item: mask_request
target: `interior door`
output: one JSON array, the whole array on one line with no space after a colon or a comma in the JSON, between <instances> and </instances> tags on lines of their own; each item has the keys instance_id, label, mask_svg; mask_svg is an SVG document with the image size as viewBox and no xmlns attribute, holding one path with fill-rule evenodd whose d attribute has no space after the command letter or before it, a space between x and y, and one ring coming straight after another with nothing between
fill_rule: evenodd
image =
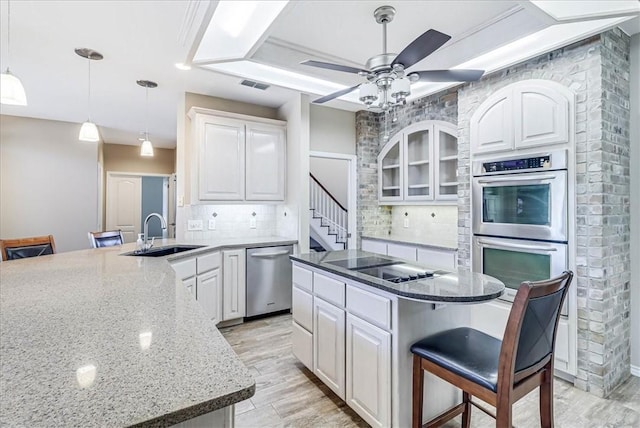
<instances>
[{"instance_id":1,"label":"interior door","mask_svg":"<svg viewBox=\"0 0 640 428\"><path fill-rule=\"evenodd\" d=\"M106 230L122 230L125 243L135 242L140 231L141 219L141 193L142 181L141 176L113 174L108 174L107 181L106 214Z\"/></svg>"}]
</instances>

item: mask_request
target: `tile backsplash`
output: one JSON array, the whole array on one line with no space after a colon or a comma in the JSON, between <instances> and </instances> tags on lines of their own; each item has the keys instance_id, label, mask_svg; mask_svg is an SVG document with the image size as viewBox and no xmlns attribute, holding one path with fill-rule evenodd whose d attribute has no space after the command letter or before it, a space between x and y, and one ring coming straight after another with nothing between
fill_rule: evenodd
<instances>
[{"instance_id":1,"label":"tile backsplash","mask_svg":"<svg viewBox=\"0 0 640 428\"><path fill-rule=\"evenodd\" d=\"M209 239L223 239L245 237L261 237L272 236L295 237L297 233L297 212L293 212L287 205L268 205L264 204L248 205L194 205L182 207L182 215L184 238L188 240ZM189 231L187 225L189 220L203 220L203 230ZM215 219L215 230L209 230L209 223L210 219ZM252 219L255 219L255 227L252 227Z\"/></svg>"},{"instance_id":2,"label":"tile backsplash","mask_svg":"<svg viewBox=\"0 0 640 428\"><path fill-rule=\"evenodd\" d=\"M411 241L417 241L446 244L457 245L457 232L458 210L457 205L446 206L440 205L438 206L393 206L392 210L391 229L391 234L396 238L405 238ZM408 227L404 227L406 219L408 222Z\"/></svg>"}]
</instances>

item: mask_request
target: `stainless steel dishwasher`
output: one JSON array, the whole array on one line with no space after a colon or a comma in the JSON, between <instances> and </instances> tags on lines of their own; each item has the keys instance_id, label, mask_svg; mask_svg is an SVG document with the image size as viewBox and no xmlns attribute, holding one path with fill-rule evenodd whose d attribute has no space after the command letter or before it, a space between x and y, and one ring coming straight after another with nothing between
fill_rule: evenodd
<instances>
[{"instance_id":1,"label":"stainless steel dishwasher","mask_svg":"<svg viewBox=\"0 0 640 428\"><path fill-rule=\"evenodd\" d=\"M246 318L290 309L292 301L292 266L289 256L293 251L293 246L281 246L254 248L247 248L246 253Z\"/></svg>"}]
</instances>

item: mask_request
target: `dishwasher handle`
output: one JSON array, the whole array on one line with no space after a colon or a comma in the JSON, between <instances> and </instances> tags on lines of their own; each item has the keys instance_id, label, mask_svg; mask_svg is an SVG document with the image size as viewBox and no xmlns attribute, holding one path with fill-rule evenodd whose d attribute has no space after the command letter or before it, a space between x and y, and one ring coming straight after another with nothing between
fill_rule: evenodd
<instances>
[{"instance_id":1,"label":"dishwasher handle","mask_svg":"<svg viewBox=\"0 0 640 428\"><path fill-rule=\"evenodd\" d=\"M251 257L264 258L272 257L289 254L289 250L282 250L284 251L280 251L265 253L254 253L250 254Z\"/></svg>"}]
</instances>

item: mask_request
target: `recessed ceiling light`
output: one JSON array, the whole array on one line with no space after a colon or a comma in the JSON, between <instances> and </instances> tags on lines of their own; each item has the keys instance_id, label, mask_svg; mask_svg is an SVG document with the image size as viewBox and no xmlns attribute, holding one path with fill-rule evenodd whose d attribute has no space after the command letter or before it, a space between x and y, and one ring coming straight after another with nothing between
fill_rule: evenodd
<instances>
[{"instance_id":1,"label":"recessed ceiling light","mask_svg":"<svg viewBox=\"0 0 640 428\"><path fill-rule=\"evenodd\" d=\"M185 71L191 70L191 66L189 64L181 63L176 63L175 66L177 69Z\"/></svg>"}]
</instances>

